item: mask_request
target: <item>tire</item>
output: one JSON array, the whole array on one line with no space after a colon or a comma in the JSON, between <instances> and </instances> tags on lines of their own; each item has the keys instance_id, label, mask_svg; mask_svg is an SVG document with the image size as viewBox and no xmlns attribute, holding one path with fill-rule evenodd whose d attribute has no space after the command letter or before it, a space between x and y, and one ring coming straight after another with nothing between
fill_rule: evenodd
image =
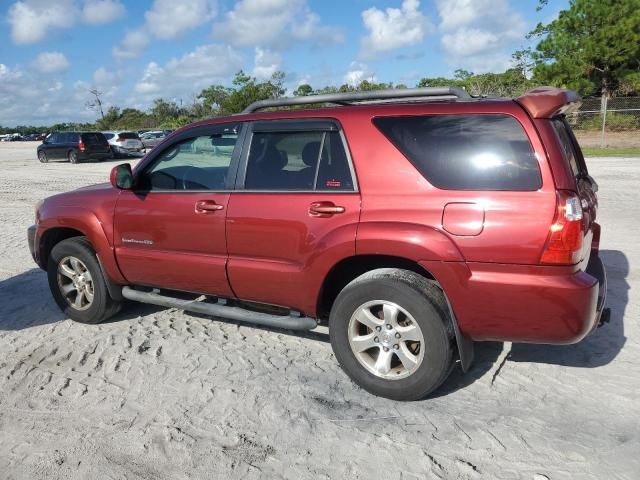
<instances>
[{"instance_id":1,"label":"tire","mask_svg":"<svg viewBox=\"0 0 640 480\"><path fill-rule=\"evenodd\" d=\"M41 150L42 151L38 152L38 159L40 162L41 163L48 163L48 159L46 154L45 152Z\"/></svg>"},{"instance_id":2,"label":"tire","mask_svg":"<svg viewBox=\"0 0 640 480\"><path fill-rule=\"evenodd\" d=\"M116 314L121 309L121 302L113 300L109 294L102 270L92 246L86 237L74 237L62 241L54 246L49 256L47 270L49 285L54 299L62 311L71 319L81 323L92 324L97 324ZM79 291L74 284L76 280L86 286L91 286L92 299L85 293L81 295L80 302L72 304L72 300L77 300ZM76 272L85 272L73 281L68 275ZM70 285L74 286L66 296L62 291ZM79 266L78 270L73 268L74 263ZM66 265L66 270L60 265Z\"/></svg>"},{"instance_id":3,"label":"tire","mask_svg":"<svg viewBox=\"0 0 640 480\"><path fill-rule=\"evenodd\" d=\"M79 163L78 162L78 155L76 151L75 150L71 150L68 154L68 158L70 163L75 164Z\"/></svg>"},{"instance_id":4,"label":"tire","mask_svg":"<svg viewBox=\"0 0 640 480\"><path fill-rule=\"evenodd\" d=\"M441 385L450 373L454 365L454 333L445 298L441 290L435 285L416 273L406 270L385 268L367 272L349 283L339 294L331 309L329 324L330 341L334 352L342 368L354 382L372 394L394 400L409 401L423 399ZM379 363L381 357L390 361ZM371 325L362 324L361 318ZM396 319L392 312L399 312Z\"/></svg>"}]
</instances>

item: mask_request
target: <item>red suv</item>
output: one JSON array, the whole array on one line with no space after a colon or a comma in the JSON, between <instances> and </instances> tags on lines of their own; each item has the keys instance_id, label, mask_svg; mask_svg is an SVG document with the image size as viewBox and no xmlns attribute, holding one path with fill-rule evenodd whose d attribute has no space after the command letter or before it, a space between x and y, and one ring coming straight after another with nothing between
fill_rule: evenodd
<instances>
[{"instance_id":1,"label":"red suv","mask_svg":"<svg viewBox=\"0 0 640 480\"><path fill-rule=\"evenodd\" d=\"M29 245L36 263L47 272L54 299L70 319L96 324L118 312L125 298L247 322L288 329L309 329L328 323L332 347L341 366L356 383L376 395L403 400L424 398L445 380L458 358L464 371L473 359L473 341L491 340L559 344L576 343L609 318L605 304L606 276L598 252L600 228L596 222L597 188L564 115L580 103L574 92L549 88L534 89L518 99L478 99L457 88L420 89L326 95L256 102L241 115L212 119L187 126L168 137L132 170L127 163L113 168L110 182L51 197L38 204L35 225L29 229ZM334 108L273 110L278 107L315 104L339 104Z\"/></svg>"}]
</instances>

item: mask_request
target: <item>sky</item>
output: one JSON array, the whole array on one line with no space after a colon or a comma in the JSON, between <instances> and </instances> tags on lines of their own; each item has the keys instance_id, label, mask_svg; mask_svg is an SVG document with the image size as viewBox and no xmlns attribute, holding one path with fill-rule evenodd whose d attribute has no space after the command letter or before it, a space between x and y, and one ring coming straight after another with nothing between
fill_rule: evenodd
<instances>
[{"instance_id":1,"label":"sky","mask_svg":"<svg viewBox=\"0 0 640 480\"><path fill-rule=\"evenodd\" d=\"M67 121L93 122L98 115L86 106L93 88L102 92L104 104L145 109L158 97L189 105L201 90L213 84L229 85L235 73L241 70L263 80L277 70L284 71L289 95L300 83L309 83L315 88L346 83L356 84L365 79L414 86L421 77L450 76L458 67L472 72L503 71L510 66L511 52L530 43L524 36L539 22L548 22L569 5L567 0L552 0L541 12L536 12L537 0L93 0L0 0L0 126L43 125Z\"/></svg>"}]
</instances>

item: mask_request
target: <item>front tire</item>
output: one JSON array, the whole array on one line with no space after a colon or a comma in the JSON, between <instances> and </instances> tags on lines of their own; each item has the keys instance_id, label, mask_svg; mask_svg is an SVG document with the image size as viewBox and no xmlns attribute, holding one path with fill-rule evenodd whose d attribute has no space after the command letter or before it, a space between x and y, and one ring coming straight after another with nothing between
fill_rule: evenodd
<instances>
[{"instance_id":1,"label":"front tire","mask_svg":"<svg viewBox=\"0 0 640 480\"><path fill-rule=\"evenodd\" d=\"M450 373L454 364L454 334L445 298L441 290L423 277L411 271L396 269L378 269L366 273L349 283L339 294L331 310L329 325L330 338L333 350L342 368L354 382L372 394L395 400L409 401L422 399L439 387Z\"/></svg>"},{"instance_id":2,"label":"front tire","mask_svg":"<svg viewBox=\"0 0 640 480\"><path fill-rule=\"evenodd\" d=\"M39 153L38 151L38 159L40 162L41 163L48 163L48 159L45 152L44 151L40 151Z\"/></svg>"},{"instance_id":3,"label":"front tire","mask_svg":"<svg viewBox=\"0 0 640 480\"><path fill-rule=\"evenodd\" d=\"M84 237L74 237L62 241L54 246L49 256L47 270L49 285L55 301L63 312L70 318L78 322L90 324L97 324L116 314L121 307L121 302L114 300L110 297L104 277L96 255L89 241Z\"/></svg>"}]
</instances>

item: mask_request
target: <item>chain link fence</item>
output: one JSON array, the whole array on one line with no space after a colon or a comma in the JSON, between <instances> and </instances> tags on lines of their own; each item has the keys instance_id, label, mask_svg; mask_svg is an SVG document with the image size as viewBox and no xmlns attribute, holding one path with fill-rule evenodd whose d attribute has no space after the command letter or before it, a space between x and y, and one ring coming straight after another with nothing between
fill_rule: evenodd
<instances>
[{"instance_id":1,"label":"chain link fence","mask_svg":"<svg viewBox=\"0 0 640 480\"><path fill-rule=\"evenodd\" d=\"M579 110L571 114L567 118L573 129L579 141L583 147L601 147L636 148L640 147L640 97L616 97L612 98L600 97L584 98Z\"/></svg>"}]
</instances>

